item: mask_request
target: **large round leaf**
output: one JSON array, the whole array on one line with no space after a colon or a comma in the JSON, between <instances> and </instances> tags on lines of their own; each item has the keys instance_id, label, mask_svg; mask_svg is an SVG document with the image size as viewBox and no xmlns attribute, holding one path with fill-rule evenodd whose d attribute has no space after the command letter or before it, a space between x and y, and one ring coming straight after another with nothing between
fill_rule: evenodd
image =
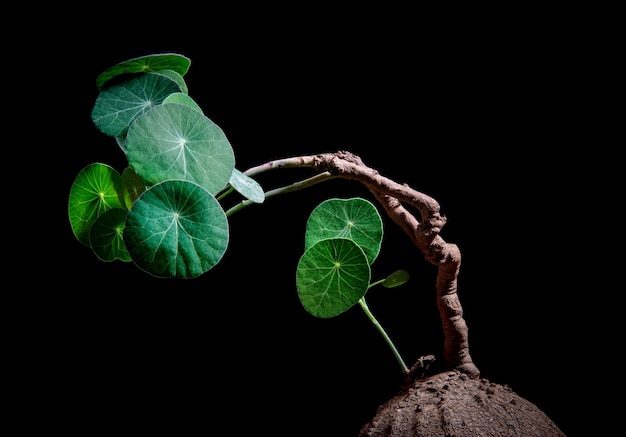
<instances>
[{"instance_id":1,"label":"large round leaf","mask_svg":"<svg viewBox=\"0 0 626 437\"><path fill-rule=\"evenodd\" d=\"M140 268L157 277L170 277L189 278L197 276L209 270L219 262L226 250L229 239L229 228L226 215L221 206L212 194L196 183L180 180L168 180L155 185L144 191L134 203L128 214L124 231L124 239L127 249L133 260Z\"/></svg>"},{"instance_id":2,"label":"large round leaf","mask_svg":"<svg viewBox=\"0 0 626 437\"><path fill-rule=\"evenodd\" d=\"M304 252L299 261L296 274L296 282L298 294L301 302L305 309L312 315L323 318L333 317L346 311L359 301L365 294L369 286L371 271L366 255L360 247L350 239L342 238L333 238L317 242Z\"/></svg>"},{"instance_id":3,"label":"large round leaf","mask_svg":"<svg viewBox=\"0 0 626 437\"><path fill-rule=\"evenodd\" d=\"M172 70L183 76L187 73L191 63L190 59L182 55L173 53L164 53L162 54L148 55L131 59L117 64L109 68L100 74L96 80L97 89L101 89L106 82L115 77L124 74L142 73L151 71Z\"/></svg>"},{"instance_id":4,"label":"large round leaf","mask_svg":"<svg viewBox=\"0 0 626 437\"><path fill-rule=\"evenodd\" d=\"M381 247L383 234L383 226L382 219L375 206L370 202L362 198L352 198L350 199L329 199L319 204L310 215L306 225L305 242L305 250L323 239L338 237L349 238L359 245L364 251L371 265L379 253Z\"/></svg>"},{"instance_id":5,"label":"large round leaf","mask_svg":"<svg viewBox=\"0 0 626 437\"><path fill-rule=\"evenodd\" d=\"M98 217L108 210L115 208L124 208L123 185L121 175L115 169L108 165L100 163L93 163L82 169L75 179L70 190L68 205L68 214L72 230L77 239L82 243L90 247L89 234L91 227Z\"/></svg>"},{"instance_id":6,"label":"large round leaf","mask_svg":"<svg viewBox=\"0 0 626 437\"><path fill-rule=\"evenodd\" d=\"M201 113L184 104L169 103L154 107L135 120L129 129L125 144L129 165L149 184L155 184L170 179L180 179L196 182L213 194L224 188L231 176L235 163L234 152L222 129Z\"/></svg>"},{"instance_id":7,"label":"large round leaf","mask_svg":"<svg viewBox=\"0 0 626 437\"><path fill-rule=\"evenodd\" d=\"M137 76L120 84L112 86L101 91L98 96L91 113L91 117L96 127L104 134L115 137L124 137L130 124L139 116L156 105L160 105L165 98L173 92L182 92L177 82L162 74L146 73Z\"/></svg>"}]
</instances>

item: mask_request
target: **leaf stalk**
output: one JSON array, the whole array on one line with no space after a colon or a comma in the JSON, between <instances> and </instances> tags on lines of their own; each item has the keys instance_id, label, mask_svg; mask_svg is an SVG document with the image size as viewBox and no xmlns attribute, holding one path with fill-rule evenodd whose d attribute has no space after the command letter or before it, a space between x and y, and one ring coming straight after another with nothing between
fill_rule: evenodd
<instances>
[{"instance_id":1,"label":"leaf stalk","mask_svg":"<svg viewBox=\"0 0 626 437\"><path fill-rule=\"evenodd\" d=\"M382 326L378 321L370 310L365 300L365 297L362 297L358 302L363 310L374 325L383 337L391 349L395 358L398 362L405 376L409 375L410 370L405 363L397 349L385 330Z\"/></svg>"}]
</instances>

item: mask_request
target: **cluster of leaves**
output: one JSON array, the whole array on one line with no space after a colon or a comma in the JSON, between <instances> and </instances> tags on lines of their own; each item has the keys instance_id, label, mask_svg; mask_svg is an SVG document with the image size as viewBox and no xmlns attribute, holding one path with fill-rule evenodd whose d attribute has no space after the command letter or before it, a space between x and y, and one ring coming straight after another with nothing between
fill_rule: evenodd
<instances>
[{"instance_id":1,"label":"cluster of leaves","mask_svg":"<svg viewBox=\"0 0 626 437\"><path fill-rule=\"evenodd\" d=\"M99 162L88 165L79 172L70 190L68 209L69 220L75 237L103 261L133 262L141 269L153 276L167 278L194 278L210 270L222 259L229 242L228 216L242 208L223 209L222 199L236 191L249 203L263 203L266 195L259 183L236 168L233 149L221 128L205 116L199 105L189 95L184 78L191 61L180 54L166 53L135 58L115 65L97 76L96 83L99 93L91 113L94 124L101 133L113 138L127 159L128 165L121 173L111 166ZM323 318L333 317L346 311L358 302L387 339L386 335L368 310L364 298L368 289L377 284L392 288L407 281L408 275L401 270L383 280L371 284L371 266L380 251L383 235L383 221L374 204L362 198L326 200L313 210L307 222L304 251L297 266L296 283L300 301L310 314Z\"/></svg>"},{"instance_id":2,"label":"cluster of leaves","mask_svg":"<svg viewBox=\"0 0 626 437\"><path fill-rule=\"evenodd\" d=\"M188 88L183 78L190 66L190 59L178 54L161 54L135 58L113 66L99 75L96 82L99 92L91 114L92 120L99 131L114 138L128 160L128 166L122 173L103 163L90 164L80 172L71 187L68 210L71 227L77 239L90 248L103 261L134 261L137 266L154 276L190 278L200 275L215 266L225 254L229 239L229 228L226 213L217 198L235 190L251 201L258 203L264 202L264 193L259 184L235 168L234 152L222 129L204 115L201 108L188 94Z\"/></svg>"},{"instance_id":3,"label":"cluster of leaves","mask_svg":"<svg viewBox=\"0 0 626 437\"><path fill-rule=\"evenodd\" d=\"M300 299L307 311L319 317L332 317L344 311L358 302L365 294L370 285L371 275L371 265L377 257L381 248L383 233L383 222L373 203L361 198L352 199L330 199L323 202L314 209L307 222L305 236L305 252L301 257L297 267L296 282Z\"/></svg>"},{"instance_id":4,"label":"cluster of leaves","mask_svg":"<svg viewBox=\"0 0 626 437\"><path fill-rule=\"evenodd\" d=\"M323 202L314 209L307 222L305 236L305 250L297 265L296 282L299 297L302 304L309 313L317 317L324 318L334 317L346 311L358 303L390 347L405 376L410 375L410 370L384 329L369 309L365 297L368 290L378 284L390 289L403 284L410 278L405 270L398 270L386 278L375 282L371 282L371 266L380 252L383 236L383 226L382 219L375 206L370 202L361 198L350 199L329 199Z\"/></svg>"}]
</instances>

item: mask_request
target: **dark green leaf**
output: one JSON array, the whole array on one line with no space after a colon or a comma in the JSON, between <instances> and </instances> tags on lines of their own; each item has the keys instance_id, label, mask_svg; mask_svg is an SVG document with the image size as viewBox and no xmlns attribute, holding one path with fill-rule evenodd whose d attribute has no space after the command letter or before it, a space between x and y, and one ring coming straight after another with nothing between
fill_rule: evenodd
<instances>
[{"instance_id":1,"label":"dark green leaf","mask_svg":"<svg viewBox=\"0 0 626 437\"><path fill-rule=\"evenodd\" d=\"M102 72L96 79L96 86L99 91L107 81L115 77L124 74L128 74L150 72L154 72L162 70L172 70L183 76L187 73L191 63L190 59L182 55L173 53L165 53L161 54L149 55L131 59L117 64Z\"/></svg>"},{"instance_id":2,"label":"dark green leaf","mask_svg":"<svg viewBox=\"0 0 626 437\"><path fill-rule=\"evenodd\" d=\"M123 239L123 231L128 210L120 208L115 208L107 211L98 217L92 226L90 232L90 242L92 250L100 260L108 262L118 259L125 262L131 261L130 255L126 249Z\"/></svg>"},{"instance_id":3,"label":"dark green leaf","mask_svg":"<svg viewBox=\"0 0 626 437\"><path fill-rule=\"evenodd\" d=\"M299 297L305 309L312 315L323 318L333 317L346 311L359 301L365 294L368 288L371 272L367 257L361 248L351 240L346 238L332 238L317 242L304 252L299 261L296 274L296 284Z\"/></svg>"},{"instance_id":4,"label":"dark green leaf","mask_svg":"<svg viewBox=\"0 0 626 437\"><path fill-rule=\"evenodd\" d=\"M124 241L133 260L140 268L157 277L167 277L190 278L198 276L212 268L220 261L226 250L229 239L229 228L226 215L221 206L212 194L196 183L180 180L168 180L150 187L136 200L128 214L124 231Z\"/></svg>"},{"instance_id":5,"label":"dark green leaf","mask_svg":"<svg viewBox=\"0 0 626 437\"><path fill-rule=\"evenodd\" d=\"M319 241L327 238L340 237L349 238L359 245L364 250L370 264L374 262L381 248L383 233L383 225L382 220L375 206L370 202L361 198L352 198L350 199L328 199L317 206L310 215L306 225L305 244L305 249L310 247Z\"/></svg>"},{"instance_id":6,"label":"dark green leaf","mask_svg":"<svg viewBox=\"0 0 626 437\"><path fill-rule=\"evenodd\" d=\"M145 183L141 177L131 168L127 167L123 172L122 176L123 186L123 191L125 204L127 209L131 208L133 203L146 188Z\"/></svg>"},{"instance_id":7,"label":"dark green leaf","mask_svg":"<svg viewBox=\"0 0 626 437\"><path fill-rule=\"evenodd\" d=\"M409 279L409 273L404 270L397 270L389 276L383 281L382 285L387 288L391 288L399 286L405 284Z\"/></svg>"}]
</instances>

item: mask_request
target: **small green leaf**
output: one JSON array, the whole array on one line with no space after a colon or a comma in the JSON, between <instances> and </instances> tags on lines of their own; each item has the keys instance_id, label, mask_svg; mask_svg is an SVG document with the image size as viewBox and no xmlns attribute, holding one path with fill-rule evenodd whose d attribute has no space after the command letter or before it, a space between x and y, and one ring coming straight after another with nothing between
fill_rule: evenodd
<instances>
[{"instance_id":1,"label":"small green leaf","mask_svg":"<svg viewBox=\"0 0 626 437\"><path fill-rule=\"evenodd\" d=\"M363 250L352 240L345 238L332 238L317 242L304 252L298 263L296 275L296 282L299 298L306 311L315 316L322 318L334 317L346 311L358 302L365 294L368 288L371 274L369 263Z\"/></svg>"},{"instance_id":2,"label":"small green leaf","mask_svg":"<svg viewBox=\"0 0 626 437\"><path fill-rule=\"evenodd\" d=\"M170 103L154 107L136 119L129 129L125 145L128 163L149 186L170 179L180 179L195 182L214 194L225 187L233 172L235 161L233 149L221 128L201 113L183 104Z\"/></svg>"},{"instance_id":3,"label":"small green leaf","mask_svg":"<svg viewBox=\"0 0 626 437\"><path fill-rule=\"evenodd\" d=\"M157 277L193 278L200 275L215 266L222 258L228 245L229 237L229 228L226 215L221 206L212 194L196 183L180 180L168 180L148 188L134 203L127 216L124 232L124 241L133 261L143 270Z\"/></svg>"},{"instance_id":4,"label":"small green leaf","mask_svg":"<svg viewBox=\"0 0 626 437\"><path fill-rule=\"evenodd\" d=\"M123 231L128 210L120 208L115 208L107 211L98 217L92 226L90 232L90 241L92 250L101 261L109 262L118 259L125 262L131 261L130 255L126 249L123 239Z\"/></svg>"},{"instance_id":5,"label":"small green leaf","mask_svg":"<svg viewBox=\"0 0 626 437\"><path fill-rule=\"evenodd\" d=\"M104 134L115 137L124 137L131 123L138 117L155 106L160 105L165 98L172 93L181 91L179 85L168 77L158 74L148 73L139 75L120 84L112 86L101 91L97 97L91 113L91 117L96 127Z\"/></svg>"},{"instance_id":6,"label":"small green leaf","mask_svg":"<svg viewBox=\"0 0 626 437\"><path fill-rule=\"evenodd\" d=\"M253 179L237 169L233 169L229 182L234 189L246 198L256 203L263 203L265 199L265 194L263 189L259 183Z\"/></svg>"},{"instance_id":7,"label":"small green leaf","mask_svg":"<svg viewBox=\"0 0 626 437\"><path fill-rule=\"evenodd\" d=\"M90 246L89 235L91 227L98 217L108 210L115 208L124 208L123 189L122 177L115 169L108 165L100 163L95 163L89 165L81 170L75 179L70 190L68 205L68 214L72 230L77 239L86 246Z\"/></svg>"},{"instance_id":8,"label":"small green leaf","mask_svg":"<svg viewBox=\"0 0 626 437\"><path fill-rule=\"evenodd\" d=\"M187 73L191 63L190 59L182 55L173 53L164 53L162 54L148 55L131 59L117 64L102 72L96 79L96 86L99 91L107 81L115 77L124 74L128 74L160 71L161 70L172 70L183 76Z\"/></svg>"},{"instance_id":9,"label":"small green leaf","mask_svg":"<svg viewBox=\"0 0 626 437\"><path fill-rule=\"evenodd\" d=\"M405 284L409 279L409 273L404 270L397 270L389 276L383 281L382 285L387 288L391 288L399 286Z\"/></svg>"},{"instance_id":10,"label":"small green leaf","mask_svg":"<svg viewBox=\"0 0 626 437\"><path fill-rule=\"evenodd\" d=\"M349 199L329 199L319 204L310 215L306 225L305 242L305 249L324 239L336 237L342 237L351 239L361 247L367 256L369 263L372 264L378 255L381 247L383 234L383 222L375 206L370 202L361 198L353 198Z\"/></svg>"}]
</instances>

